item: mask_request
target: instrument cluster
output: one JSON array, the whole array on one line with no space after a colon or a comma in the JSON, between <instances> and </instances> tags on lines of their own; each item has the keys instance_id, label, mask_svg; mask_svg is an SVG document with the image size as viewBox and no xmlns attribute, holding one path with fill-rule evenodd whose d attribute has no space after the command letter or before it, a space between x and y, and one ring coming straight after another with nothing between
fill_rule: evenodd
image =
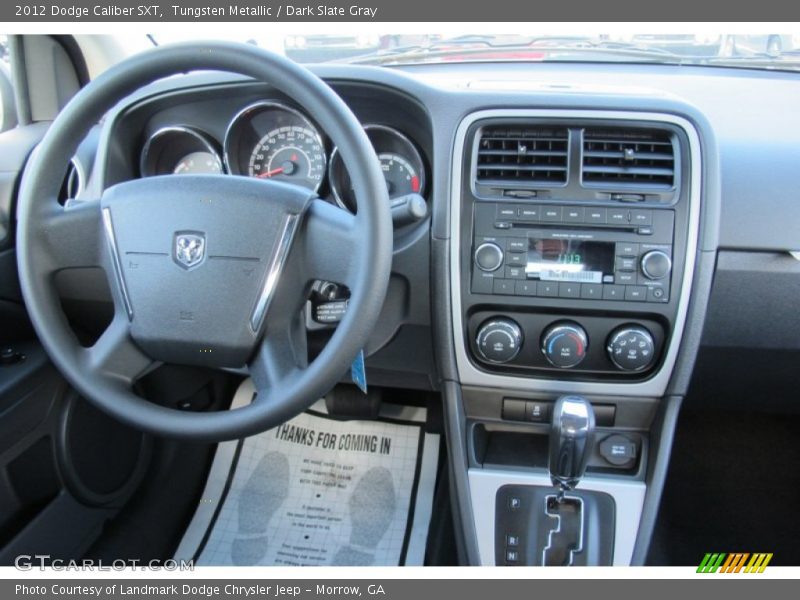
<instances>
[{"instance_id":1,"label":"instrument cluster","mask_svg":"<svg viewBox=\"0 0 800 600\"><path fill-rule=\"evenodd\" d=\"M296 108L280 102L264 100L249 105L237 113L228 125L223 140L217 140L197 127L184 125L163 127L151 135L143 146L140 159L140 173L143 177L174 174L227 174L277 180L306 187L316 192L329 191L334 201L343 208L355 213L356 203L349 175L338 150L325 138L312 120ZM364 128L374 148L386 180L390 199L413 193L424 195L426 179L425 164L417 147L407 136L395 129L384 125L366 124Z\"/></svg>"}]
</instances>

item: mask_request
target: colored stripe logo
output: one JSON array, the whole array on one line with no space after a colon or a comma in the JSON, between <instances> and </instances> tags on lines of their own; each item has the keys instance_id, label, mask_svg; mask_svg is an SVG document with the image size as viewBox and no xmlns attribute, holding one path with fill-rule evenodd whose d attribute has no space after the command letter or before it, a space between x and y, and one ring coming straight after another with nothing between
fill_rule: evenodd
<instances>
[{"instance_id":1,"label":"colored stripe logo","mask_svg":"<svg viewBox=\"0 0 800 600\"><path fill-rule=\"evenodd\" d=\"M766 568L773 557L773 553L706 553L703 559L697 569L697 573L763 573Z\"/></svg>"}]
</instances>

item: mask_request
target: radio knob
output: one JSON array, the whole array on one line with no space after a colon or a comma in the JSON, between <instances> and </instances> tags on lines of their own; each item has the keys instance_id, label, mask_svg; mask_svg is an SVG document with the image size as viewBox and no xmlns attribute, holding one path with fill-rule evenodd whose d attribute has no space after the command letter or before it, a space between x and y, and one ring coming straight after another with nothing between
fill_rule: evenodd
<instances>
[{"instance_id":1,"label":"radio knob","mask_svg":"<svg viewBox=\"0 0 800 600\"><path fill-rule=\"evenodd\" d=\"M486 360L493 363L505 363L511 361L519 354L523 341L523 334L519 325L513 320L506 318L497 318L486 322L480 328L477 334L476 341L477 348L481 356Z\"/></svg>"},{"instance_id":2,"label":"radio knob","mask_svg":"<svg viewBox=\"0 0 800 600\"><path fill-rule=\"evenodd\" d=\"M670 273L672 264L669 255L662 251L658 250L654 250L646 253L641 259L641 268L644 275L650 279L655 280L663 279Z\"/></svg>"},{"instance_id":3,"label":"radio knob","mask_svg":"<svg viewBox=\"0 0 800 600\"><path fill-rule=\"evenodd\" d=\"M584 360L588 344L588 337L585 331L580 325L573 323L556 323L548 328L543 335L541 349L546 358L553 366L561 368L571 368L576 366Z\"/></svg>"},{"instance_id":4,"label":"radio knob","mask_svg":"<svg viewBox=\"0 0 800 600\"><path fill-rule=\"evenodd\" d=\"M653 338L649 331L641 326L625 326L614 331L609 338L607 349L610 360L620 369L626 371L642 371L651 365L655 357L655 346Z\"/></svg>"},{"instance_id":5,"label":"radio knob","mask_svg":"<svg viewBox=\"0 0 800 600\"><path fill-rule=\"evenodd\" d=\"M503 252L499 246L494 243L488 242L481 245L476 249L474 257L476 265L482 270L488 272L495 271L502 265L504 256Z\"/></svg>"}]
</instances>

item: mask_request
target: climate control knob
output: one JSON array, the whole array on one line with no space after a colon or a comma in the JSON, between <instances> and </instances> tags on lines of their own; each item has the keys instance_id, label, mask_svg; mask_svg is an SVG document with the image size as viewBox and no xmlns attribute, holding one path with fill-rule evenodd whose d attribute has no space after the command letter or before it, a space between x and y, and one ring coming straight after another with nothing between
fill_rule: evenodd
<instances>
[{"instance_id":1,"label":"climate control knob","mask_svg":"<svg viewBox=\"0 0 800 600\"><path fill-rule=\"evenodd\" d=\"M643 274L650 279L655 280L663 279L670 273L672 265L670 257L665 252L658 250L652 250L644 255L641 259L640 263Z\"/></svg>"},{"instance_id":2,"label":"climate control knob","mask_svg":"<svg viewBox=\"0 0 800 600\"><path fill-rule=\"evenodd\" d=\"M478 351L485 360L494 363L505 363L511 361L519 354L523 341L523 334L519 325L513 320L506 318L496 318L488 321L481 325L476 337L476 343Z\"/></svg>"},{"instance_id":3,"label":"climate control knob","mask_svg":"<svg viewBox=\"0 0 800 600\"><path fill-rule=\"evenodd\" d=\"M626 371L640 371L645 369L653 363L655 356L655 344L652 336L648 330L641 326L632 325L619 328L610 335L607 346L608 357L620 369Z\"/></svg>"},{"instance_id":4,"label":"climate control knob","mask_svg":"<svg viewBox=\"0 0 800 600\"><path fill-rule=\"evenodd\" d=\"M576 366L584 360L588 345L588 337L584 329L579 324L568 322L560 322L552 325L545 330L541 342L541 349L548 362L558 368L571 368Z\"/></svg>"},{"instance_id":5,"label":"climate control knob","mask_svg":"<svg viewBox=\"0 0 800 600\"><path fill-rule=\"evenodd\" d=\"M491 242L487 242L480 245L475 251L474 257L475 263L481 270L489 272L497 270L502 264L504 256L502 249L496 244Z\"/></svg>"}]
</instances>

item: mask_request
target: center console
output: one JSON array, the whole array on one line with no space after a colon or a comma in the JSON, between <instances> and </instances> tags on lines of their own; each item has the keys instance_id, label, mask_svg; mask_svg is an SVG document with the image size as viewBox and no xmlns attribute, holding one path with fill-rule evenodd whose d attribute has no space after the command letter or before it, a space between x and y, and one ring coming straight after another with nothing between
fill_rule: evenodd
<instances>
[{"instance_id":1,"label":"center console","mask_svg":"<svg viewBox=\"0 0 800 600\"><path fill-rule=\"evenodd\" d=\"M450 221L451 295L455 354L462 406L472 523L481 564L517 565L564 564L630 564L645 497L652 424L674 367L686 319L694 268L699 220L700 153L697 133L686 120L667 114L599 111L496 110L473 113L460 125L456 139ZM576 396L592 413L593 435L583 454L585 473L565 497L554 487L553 420L566 395ZM564 546L554 534L562 525L573 534Z\"/></svg>"}]
</instances>

